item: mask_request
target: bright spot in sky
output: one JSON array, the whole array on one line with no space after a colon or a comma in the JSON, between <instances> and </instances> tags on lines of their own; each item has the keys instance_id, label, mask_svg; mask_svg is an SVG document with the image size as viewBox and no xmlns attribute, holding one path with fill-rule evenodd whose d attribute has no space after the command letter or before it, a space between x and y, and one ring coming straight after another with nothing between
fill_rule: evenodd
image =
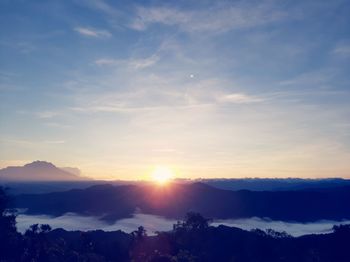
<instances>
[{"instance_id":1,"label":"bright spot in sky","mask_svg":"<svg viewBox=\"0 0 350 262\"><path fill-rule=\"evenodd\" d=\"M156 166L152 173L152 180L161 185L163 185L165 184L174 177L174 172L169 168L165 166Z\"/></svg>"},{"instance_id":2,"label":"bright spot in sky","mask_svg":"<svg viewBox=\"0 0 350 262\"><path fill-rule=\"evenodd\" d=\"M194 75L192 74L190 74L190 78L194 78Z\"/></svg>"}]
</instances>

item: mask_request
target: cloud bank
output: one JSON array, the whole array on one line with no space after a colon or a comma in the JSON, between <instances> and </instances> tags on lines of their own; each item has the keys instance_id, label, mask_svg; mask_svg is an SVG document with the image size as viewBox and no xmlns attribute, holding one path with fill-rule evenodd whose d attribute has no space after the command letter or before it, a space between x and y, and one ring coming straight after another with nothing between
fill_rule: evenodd
<instances>
[{"instance_id":1,"label":"cloud bank","mask_svg":"<svg viewBox=\"0 0 350 262\"><path fill-rule=\"evenodd\" d=\"M67 230L80 230L84 231L100 229L106 231L111 231L120 230L129 233L135 230L140 226L144 226L148 234L154 235L156 231L167 231L172 230L173 226L177 221L163 218L159 216L137 213L131 218L119 220L112 224L104 222L95 217L81 216L72 213L68 213L59 217L51 217L44 215L28 215L20 214L17 218L17 227L20 232L24 232L31 225L35 223L44 224L50 224L52 228L63 228ZM293 236L299 236L307 234L319 234L332 232L333 225L348 224L350 223L350 221L320 221L312 223L296 223L257 218L225 220L214 221L213 226L225 225L240 228L246 230L250 230L258 228L262 230L271 229L278 231L285 231Z\"/></svg>"}]
</instances>

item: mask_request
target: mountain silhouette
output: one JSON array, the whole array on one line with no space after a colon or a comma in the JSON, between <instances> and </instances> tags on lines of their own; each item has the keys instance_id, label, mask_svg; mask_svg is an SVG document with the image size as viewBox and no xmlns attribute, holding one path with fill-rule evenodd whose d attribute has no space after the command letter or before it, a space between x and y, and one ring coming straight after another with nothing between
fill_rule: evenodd
<instances>
[{"instance_id":1,"label":"mountain silhouette","mask_svg":"<svg viewBox=\"0 0 350 262\"><path fill-rule=\"evenodd\" d=\"M234 190L241 190L243 189L255 191L282 191L307 189L316 188L314 189L327 188L333 188L343 186L350 186L350 180L342 178L333 178L313 179L291 178L234 178L222 179L214 178L212 179L199 179L198 181L221 189Z\"/></svg>"},{"instance_id":2,"label":"mountain silhouette","mask_svg":"<svg viewBox=\"0 0 350 262\"><path fill-rule=\"evenodd\" d=\"M41 181L39 182L48 181L71 181L84 180L84 178L80 176L76 175L71 172L68 172L57 167L50 162L42 161L34 161L34 162L27 164L23 166L15 166L7 167L3 169L0 169L0 180L5 181L28 181L26 182L35 181Z\"/></svg>"},{"instance_id":3,"label":"mountain silhouette","mask_svg":"<svg viewBox=\"0 0 350 262\"><path fill-rule=\"evenodd\" d=\"M190 212L183 218L173 225L173 229L166 232L158 232L154 235L149 236L143 226L139 226L136 230L129 234L119 230L108 232L100 230L78 231L67 231L60 228L52 230L51 226L47 224L33 224L22 234L16 230L16 215L7 211L9 200L0 186L0 261L7 261L122 261L150 261L154 262L189 261L221 261L268 262L281 261L290 262L299 261L303 262L316 261L322 262L337 261L350 261L350 254L348 250L348 244L350 240L350 225L333 226L332 232L320 234L305 235L298 237L294 237L285 232L280 232L270 229L254 229L250 231L222 225L216 226L210 226L210 220L198 213ZM69 197L78 196L82 193L92 194L90 198L78 200L91 200L97 196L107 197L108 202L127 195L138 194L145 190L149 192L150 188L138 188L127 186L117 188L110 185L102 185L83 190L76 190L60 193ZM158 188L149 196L148 202L156 193L164 194L168 201L175 192L184 193L189 189L194 189L195 194L203 192L215 192L207 186L198 183L186 188L181 186L173 186L171 190ZM65 208L69 208L69 202L60 202L58 193L53 193L48 201L59 200L55 204L68 204ZM92 205L95 209L99 204L105 205L104 199L95 199ZM113 209L121 208L116 202ZM337 192L331 189L324 192ZM84 208L90 204L85 202ZM346 192L348 188L340 190Z\"/></svg>"},{"instance_id":4,"label":"mountain silhouette","mask_svg":"<svg viewBox=\"0 0 350 262\"><path fill-rule=\"evenodd\" d=\"M105 220L114 221L118 219L130 217L137 210L147 214L159 215L177 219L182 217L189 211L199 212L205 216L215 219L243 218L256 217L269 218L275 220L306 222L321 220L335 220L350 219L350 187L341 187L333 189L286 191L250 191L246 190L234 191L218 189L202 183L184 184L174 184L164 187L153 185L135 185L113 186L108 184L93 186L86 189L76 189L67 191L44 194L32 194L20 195L15 198L15 205L19 208L26 208L28 214L45 214L59 216L69 212L85 215L98 216Z\"/></svg>"}]
</instances>

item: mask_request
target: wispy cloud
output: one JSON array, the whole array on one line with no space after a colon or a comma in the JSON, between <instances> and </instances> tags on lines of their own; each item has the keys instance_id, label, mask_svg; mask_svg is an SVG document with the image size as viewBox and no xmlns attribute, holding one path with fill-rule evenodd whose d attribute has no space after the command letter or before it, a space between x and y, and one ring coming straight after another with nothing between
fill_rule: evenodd
<instances>
[{"instance_id":1,"label":"wispy cloud","mask_svg":"<svg viewBox=\"0 0 350 262\"><path fill-rule=\"evenodd\" d=\"M108 58L103 58L99 59L96 59L94 63L99 66L106 66L115 65L119 63L120 61L120 60Z\"/></svg>"},{"instance_id":2,"label":"wispy cloud","mask_svg":"<svg viewBox=\"0 0 350 262\"><path fill-rule=\"evenodd\" d=\"M24 54L29 54L36 50L37 50L37 48L32 42L28 41L17 41L3 40L4 39L0 40L0 46L4 46L4 47L17 49L20 52Z\"/></svg>"},{"instance_id":3,"label":"wispy cloud","mask_svg":"<svg viewBox=\"0 0 350 262\"><path fill-rule=\"evenodd\" d=\"M343 44L339 44L333 49L332 53L338 56L345 57L347 58L350 57L350 44L346 44L342 43Z\"/></svg>"},{"instance_id":4,"label":"wispy cloud","mask_svg":"<svg viewBox=\"0 0 350 262\"><path fill-rule=\"evenodd\" d=\"M148 67L154 65L159 59L160 58L156 55L154 55L144 59L140 59L134 60L130 62L130 65L136 69L140 69Z\"/></svg>"},{"instance_id":5,"label":"wispy cloud","mask_svg":"<svg viewBox=\"0 0 350 262\"><path fill-rule=\"evenodd\" d=\"M35 145L35 141L28 140L26 139L20 139L6 138L8 139L3 138L5 139L0 139L0 142L3 143L8 143L13 144L19 146L33 146Z\"/></svg>"},{"instance_id":6,"label":"wispy cloud","mask_svg":"<svg viewBox=\"0 0 350 262\"><path fill-rule=\"evenodd\" d=\"M179 10L170 8L158 7L144 8L146 7L137 7L137 17L130 25L131 28L138 30L146 30L147 26L154 23L158 23L168 25L174 25L179 24L189 23L193 14L187 12L183 12Z\"/></svg>"},{"instance_id":7,"label":"wispy cloud","mask_svg":"<svg viewBox=\"0 0 350 262\"><path fill-rule=\"evenodd\" d=\"M57 128L69 128L72 126L68 125L55 122L47 122L49 123L45 123L45 125L50 127Z\"/></svg>"},{"instance_id":8,"label":"wispy cloud","mask_svg":"<svg viewBox=\"0 0 350 262\"><path fill-rule=\"evenodd\" d=\"M109 31L105 30L96 29L89 27L75 27L74 30L80 34L84 36L98 38L108 38L112 36L112 35Z\"/></svg>"},{"instance_id":9,"label":"wispy cloud","mask_svg":"<svg viewBox=\"0 0 350 262\"><path fill-rule=\"evenodd\" d=\"M43 119L47 119L52 118L60 114L59 112L53 111L41 111L43 112L39 112L35 113L36 116Z\"/></svg>"},{"instance_id":10,"label":"wispy cloud","mask_svg":"<svg viewBox=\"0 0 350 262\"><path fill-rule=\"evenodd\" d=\"M330 69L322 69L320 70L316 70L308 72L305 72L301 74L295 76L295 77L281 81L278 83L282 86L301 86L305 87L306 86L310 86L314 89L315 86L320 87L326 84L331 82L337 74L338 73L336 70Z\"/></svg>"},{"instance_id":11,"label":"wispy cloud","mask_svg":"<svg viewBox=\"0 0 350 262\"><path fill-rule=\"evenodd\" d=\"M212 104L197 104L193 105L185 105L169 106L165 105L159 106L120 106L116 105L114 106L112 105L108 106L98 105L94 105L82 107L74 107L70 108L72 111L86 113L104 113L102 112L109 113L131 113L155 111L163 111L167 109L192 109L196 108L212 106Z\"/></svg>"},{"instance_id":12,"label":"wispy cloud","mask_svg":"<svg viewBox=\"0 0 350 262\"><path fill-rule=\"evenodd\" d=\"M113 15L119 15L120 13L118 10L111 5L106 2L107 1L101 0L76 0L74 1L85 7L87 7L94 10L100 11L106 14Z\"/></svg>"},{"instance_id":13,"label":"wispy cloud","mask_svg":"<svg viewBox=\"0 0 350 262\"><path fill-rule=\"evenodd\" d=\"M81 94L78 103L69 109L76 112L81 112L98 113L102 112L131 113L145 111L153 111L157 110L161 111L167 109L178 109L191 110L195 108L199 108L218 107L224 104L248 104L261 102L265 100L263 97L256 95L250 95L243 92L239 92L235 93L229 92L225 82L217 79L208 79L200 81L196 84L193 83L181 84L171 79L152 77L140 77L135 77L132 84L138 87L131 90L119 91L114 91L101 93Z\"/></svg>"},{"instance_id":14,"label":"wispy cloud","mask_svg":"<svg viewBox=\"0 0 350 262\"><path fill-rule=\"evenodd\" d=\"M65 142L65 140L48 140L40 141L36 140L20 139L15 139L10 138L6 139L1 139L0 142L4 143L8 143L13 144L17 146L24 146L22 147L29 146L27 147L35 146L39 146L37 145L41 143L48 144L64 144Z\"/></svg>"},{"instance_id":15,"label":"wispy cloud","mask_svg":"<svg viewBox=\"0 0 350 262\"><path fill-rule=\"evenodd\" d=\"M64 144L65 142L65 140L47 140L45 141L44 142L44 143L49 144Z\"/></svg>"},{"instance_id":16,"label":"wispy cloud","mask_svg":"<svg viewBox=\"0 0 350 262\"><path fill-rule=\"evenodd\" d=\"M257 5L247 4L223 4L215 6L209 9L194 11L187 11L171 7L138 7L137 10L135 19L128 25L135 30L144 30L153 24L161 24L171 26L178 26L181 30L189 32L223 32L235 29L259 26L276 21L280 20L288 16L287 12L277 9L268 2L263 2Z\"/></svg>"},{"instance_id":17,"label":"wispy cloud","mask_svg":"<svg viewBox=\"0 0 350 262\"><path fill-rule=\"evenodd\" d=\"M251 103L262 102L263 100L262 98L248 95L243 93L229 93L231 94L226 94L218 97L218 101L220 102L233 103L242 104Z\"/></svg>"},{"instance_id":18,"label":"wispy cloud","mask_svg":"<svg viewBox=\"0 0 350 262\"><path fill-rule=\"evenodd\" d=\"M110 5L104 1L102 0L89 0L85 2L87 2L91 4L91 5L97 9L107 13L115 13L116 11L117 10Z\"/></svg>"},{"instance_id":19,"label":"wispy cloud","mask_svg":"<svg viewBox=\"0 0 350 262\"><path fill-rule=\"evenodd\" d=\"M152 56L145 58L133 58L122 60L124 59L117 59L105 58L97 59L95 62L96 65L101 66L106 66L125 65L130 68L137 69L141 69L149 67L157 63L160 59L158 55L152 55Z\"/></svg>"}]
</instances>

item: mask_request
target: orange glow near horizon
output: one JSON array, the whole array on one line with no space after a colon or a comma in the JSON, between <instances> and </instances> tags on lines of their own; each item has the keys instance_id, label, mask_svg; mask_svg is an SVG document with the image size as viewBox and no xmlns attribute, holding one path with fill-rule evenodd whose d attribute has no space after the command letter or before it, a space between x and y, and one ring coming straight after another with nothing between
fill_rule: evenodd
<instances>
[{"instance_id":1,"label":"orange glow near horizon","mask_svg":"<svg viewBox=\"0 0 350 262\"><path fill-rule=\"evenodd\" d=\"M156 166L152 172L151 176L152 180L158 184L159 185L166 185L170 180L174 178L174 174L173 170L166 166Z\"/></svg>"}]
</instances>

